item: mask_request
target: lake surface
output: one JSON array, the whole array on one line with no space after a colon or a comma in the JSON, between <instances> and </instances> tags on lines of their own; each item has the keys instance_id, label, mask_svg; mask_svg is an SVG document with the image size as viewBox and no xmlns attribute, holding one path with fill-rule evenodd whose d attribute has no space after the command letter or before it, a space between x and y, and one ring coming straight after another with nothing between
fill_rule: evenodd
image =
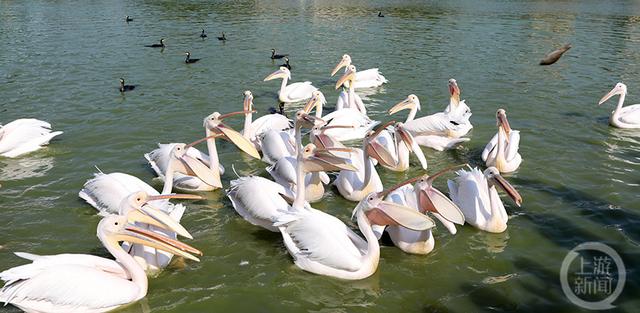
<instances>
[{"instance_id":1,"label":"lake surface","mask_svg":"<svg viewBox=\"0 0 640 313\"><path fill-rule=\"evenodd\" d=\"M360 69L379 67L390 83L366 93L365 102L372 118L387 122L387 109L413 92L421 99L423 115L441 111L448 102L447 79L456 78L473 113L471 141L454 150L439 152L425 149L430 172L463 162L481 166L480 151L495 132L495 109L505 108L513 128L522 131L521 151L524 161L517 172L507 176L525 198L521 209L504 199L510 216L507 232L492 235L466 225L453 237L441 225L435 230L436 248L429 256L409 256L393 246L382 246L378 273L363 281L347 282L306 273L294 266L278 235L250 225L236 214L222 190L206 193L207 200L190 203L182 223L196 238L189 242L205 253L201 263L177 262L151 282L147 297L122 312L443 312L580 311L563 294L559 279L560 266L568 251L583 241L605 242L621 254L628 272L624 291L615 303L621 312L636 312L640 304L640 132L614 129L606 123L617 98L599 107L596 102L620 80L629 86L628 104L640 102L640 1L297 1L12 1L0 0L0 123L23 117L43 118L65 132L47 148L17 159L0 158L0 270L25 263L11 252L26 251L41 254L74 253L107 254L94 235L99 216L76 195L98 166L104 172L126 172L152 183L154 175L142 156L160 142L189 142L203 136L202 119L214 111L229 112L242 109L242 91L251 89L260 115L276 104L279 82L261 81L282 62L269 60L271 47L291 55L293 81L309 80L319 87L333 107L337 96L329 72L346 52ZM219 144L221 162L241 174L266 175L264 163L240 154L230 143ZM348 222L354 204L341 198L333 189L317 207ZM574 46L557 64L546 67L536 65L543 55L568 41ZM414 159L411 170L401 174L378 168L386 187L420 173ZM117 90L120 76L139 87L123 96ZM162 50L143 47L164 37L168 48ZM183 61L186 50L202 61L187 66ZM225 186L236 176L230 169L222 179ZM222 30L229 39L225 44L215 39ZM197 37L203 27L210 35L205 41ZM241 129L242 119L230 120L230 125ZM445 178L435 184L446 193ZM285 106L289 114L301 106ZM406 111L393 118L404 121ZM16 312L10 305L0 312ZM135 19L125 24L125 14ZM380 9L387 17L377 18Z\"/></svg>"}]
</instances>

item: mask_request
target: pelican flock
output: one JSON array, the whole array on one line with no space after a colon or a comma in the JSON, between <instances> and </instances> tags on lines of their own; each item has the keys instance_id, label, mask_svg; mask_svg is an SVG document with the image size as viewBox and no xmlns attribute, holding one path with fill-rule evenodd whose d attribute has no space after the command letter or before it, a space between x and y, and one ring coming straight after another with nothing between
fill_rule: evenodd
<instances>
[{"instance_id":1,"label":"pelican flock","mask_svg":"<svg viewBox=\"0 0 640 313\"><path fill-rule=\"evenodd\" d=\"M409 109L406 121L381 123L368 117L368 103L357 93L389 83L377 68L358 71L350 56L345 54L331 72L331 77L344 68L334 87L338 91L335 109L327 108L325 95L308 81L291 83L291 69L283 66L263 80L282 79L277 99L282 103L306 102L291 119L279 113L265 114L255 119L254 96L250 90L243 91L243 110L227 113L214 112L203 119L204 137L188 144L177 142L162 144L144 156L163 185L161 191L139 178L122 172L96 173L84 185L78 194L103 217L97 226L97 238L116 260L85 254L40 255L16 252L16 256L32 262L0 272L5 285L0 291L0 300L28 312L106 312L139 300L148 292L148 276L154 276L169 265L174 256L198 261L199 250L179 241L178 236L192 239L191 234L180 223L187 210L186 205L169 200L203 200L201 193L223 189L239 217L254 225L279 234L295 265L304 271L347 280L365 279L377 271L380 258L379 240L385 231L395 246L406 253L425 255L436 249L434 234L435 219L453 236L465 223L492 234L506 231L509 215L498 191L502 190L520 208L523 197L500 173L517 173L523 159L519 151L520 132L511 128L504 108L496 111L497 132L489 141L479 157L486 166L485 170L467 165L449 167L431 175L422 146L438 151L453 149L470 141L472 109L460 98L461 90L456 79L448 79L449 103L440 111L417 118L422 105L415 94L388 108L389 116ZM62 131L52 131L49 123L35 119L19 119L0 127L0 157L15 158L42 148ZM264 162L264 171L270 178L254 175L225 179L229 172L220 162L218 139L229 141L242 153ZM640 104L623 107L628 87L619 82L598 104L619 94L618 105L611 115L610 125L620 128L640 128ZM330 192L357 203L351 210L360 234L337 217L312 207ZM379 171L403 172L420 167L421 175L386 188ZM447 182L449 197L434 186L434 180L448 173L453 176ZM242 116L243 130L237 131L227 124L228 119ZM271 59L287 58L272 49ZM206 142L206 153L195 147ZM192 194L174 194L174 189ZM308 144L302 134L308 130Z\"/></svg>"}]
</instances>

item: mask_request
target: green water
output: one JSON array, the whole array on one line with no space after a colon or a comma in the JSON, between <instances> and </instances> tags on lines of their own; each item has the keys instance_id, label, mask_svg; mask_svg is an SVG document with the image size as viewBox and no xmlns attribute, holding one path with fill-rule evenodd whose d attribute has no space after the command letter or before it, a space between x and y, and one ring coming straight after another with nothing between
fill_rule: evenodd
<instances>
[{"instance_id":1,"label":"green water","mask_svg":"<svg viewBox=\"0 0 640 313\"><path fill-rule=\"evenodd\" d=\"M322 90L332 106L337 98L329 72L343 54L348 52L360 69L379 67L390 82L364 97L371 117L385 122L387 109L413 92L421 98L422 115L442 110L448 100L447 79L456 78L473 113L471 141L455 150L440 153L425 149L430 171L465 162L481 165L480 152L495 131L495 112L498 107L506 108L512 127L522 132L521 151L524 161L517 172L506 177L518 188L525 201L520 209L505 200L510 217L507 232L492 235L464 225L454 237L441 226L435 230L436 248L429 256L410 256L391 246L382 246L378 273L363 281L347 282L305 273L294 266L278 235L254 227L237 216L222 190L204 194L208 200L190 203L183 223L196 238L189 242L206 253L201 263L176 263L151 281L148 296L122 312L378 312L579 311L563 295L559 280L560 265L568 250L585 241L605 242L620 253L627 267L627 284L616 304L619 311L637 312L640 302L640 195L640 132L617 130L606 125L615 100L597 107L597 101L620 80L629 85L628 103L640 103L640 2L636 1L349 1L253 1L243 2L185 1L0 1L0 123L23 117L43 118L65 132L47 148L18 159L0 159L0 270L25 263L12 254L13 250L45 254L69 252L106 254L95 236L96 212L76 195L97 166L105 172L126 172L152 183L153 175L142 156L160 142L189 142L203 136L202 119L214 111L228 112L241 109L243 90L252 89L259 114L276 105L278 82L261 82L281 62L269 60L271 47L291 55L293 81L309 80ZM233 164L240 174L265 174L263 162L242 156L228 142L219 146L221 162L229 168ZM340 198L333 190L316 207L347 221L355 204ZM556 64L545 68L536 64L544 54L567 41L575 46ZM399 174L378 168L386 187L420 172L414 162L411 171ZM117 91L119 76L139 87L124 96ZM162 37L167 38L165 51L142 47ZM182 63L186 49L202 61L191 65ZM214 39L222 30L230 40L223 44ZM226 187L234 176L231 170L222 178ZM204 41L197 36L204 27L210 36ZM135 18L129 25L122 20L127 14ZM435 184L446 192L444 179ZM229 123L240 129L240 118ZM9 305L0 312L15 312ZM380 9L387 17L375 16ZM286 106L289 113L297 106Z\"/></svg>"}]
</instances>

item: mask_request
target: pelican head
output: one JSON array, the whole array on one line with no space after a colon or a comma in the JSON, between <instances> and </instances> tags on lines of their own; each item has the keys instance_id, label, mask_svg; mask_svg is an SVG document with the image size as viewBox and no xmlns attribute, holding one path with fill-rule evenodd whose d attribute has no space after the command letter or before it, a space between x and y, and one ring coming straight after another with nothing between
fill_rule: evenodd
<instances>
[{"instance_id":1,"label":"pelican head","mask_svg":"<svg viewBox=\"0 0 640 313\"><path fill-rule=\"evenodd\" d=\"M280 67L279 70L276 71L267 76L264 80L265 81L267 81L280 78L281 79L291 79L291 74L289 70L285 67Z\"/></svg>"},{"instance_id":2,"label":"pelican head","mask_svg":"<svg viewBox=\"0 0 640 313\"><path fill-rule=\"evenodd\" d=\"M392 167L396 166L397 162L395 157L381 144L374 140L378 135L390 125L394 125L395 121L391 121L384 124L378 126L375 130L370 132L366 134L363 143L363 149L367 154L368 156L372 157L385 166Z\"/></svg>"},{"instance_id":3,"label":"pelican head","mask_svg":"<svg viewBox=\"0 0 640 313\"><path fill-rule=\"evenodd\" d=\"M342 77L340 77L336 83L335 88L336 89L340 88L343 84L344 86L346 82L350 82L348 83L351 84L355 81L356 67L353 65L349 65L348 68L347 72L344 73Z\"/></svg>"},{"instance_id":4,"label":"pelican head","mask_svg":"<svg viewBox=\"0 0 640 313\"><path fill-rule=\"evenodd\" d=\"M326 125L326 121L320 118L310 115L303 110L300 110L296 112L295 117L295 127L298 128L308 128L321 127L325 125Z\"/></svg>"},{"instance_id":5,"label":"pelican head","mask_svg":"<svg viewBox=\"0 0 640 313\"><path fill-rule=\"evenodd\" d=\"M615 95L625 95L627 92L627 87L624 83L620 82L618 82L611 91L601 98L598 104L600 105Z\"/></svg>"},{"instance_id":6,"label":"pelican head","mask_svg":"<svg viewBox=\"0 0 640 313\"><path fill-rule=\"evenodd\" d=\"M253 109L253 96L251 91L247 90L243 92L244 97L243 106L244 111L252 111Z\"/></svg>"},{"instance_id":7,"label":"pelican head","mask_svg":"<svg viewBox=\"0 0 640 313\"><path fill-rule=\"evenodd\" d=\"M350 66L352 61L351 60L350 56L348 54L344 54L341 59L341 60L334 68L331 73L331 76L334 76L342 67L346 67Z\"/></svg>"},{"instance_id":8,"label":"pelican head","mask_svg":"<svg viewBox=\"0 0 640 313\"><path fill-rule=\"evenodd\" d=\"M455 79L451 78L450 80L449 78L448 84L451 97L454 98L459 102L460 98L460 93L461 91Z\"/></svg>"},{"instance_id":9,"label":"pelican head","mask_svg":"<svg viewBox=\"0 0 640 313\"><path fill-rule=\"evenodd\" d=\"M383 200L383 193L372 192L363 199L359 203L354 210L353 215L355 216L359 211L363 212L371 224L378 225L399 225L412 230L419 231L427 230L434 227L435 223L430 218L425 215L420 213L415 210L405 206Z\"/></svg>"},{"instance_id":10,"label":"pelican head","mask_svg":"<svg viewBox=\"0 0 640 313\"><path fill-rule=\"evenodd\" d=\"M164 251L172 254L181 256L196 261L200 261L195 255L202 255L201 251L189 245L154 232L131 225L128 221L126 216L112 215L102 219L98 225L97 230L97 236L104 242L106 246L117 246L119 242L126 242L139 244Z\"/></svg>"},{"instance_id":11,"label":"pelican head","mask_svg":"<svg viewBox=\"0 0 640 313\"><path fill-rule=\"evenodd\" d=\"M187 238L193 238L185 228L164 212L156 208L149 204L150 201L169 199L183 199L200 200L205 198L197 195L177 194L155 195L150 195L144 191L138 191L131 194L124 199L120 206L120 215L127 216L129 222L132 223L138 222L152 225L169 230Z\"/></svg>"},{"instance_id":12,"label":"pelican head","mask_svg":"<svg viewBox=\"0 0 640 313\"><path fill-rule=\"evenodd\" d=\"M211 135L208 136L189 145L196 144L207 139L214 138L222 138L230 141L243 151L255 158L260 158L260 156L254 145L247 139L238 132L223 123L223 120L229 117L244 114L248 112L254 112L252 111L240 111L224 114L220 114L219 112L215 112L206 117L203 122L204 126Z\"/></svg>"},{"instance_id":13,"label":"pelican head","mask_svg":"<svg viewBox=\"0 0 640 313\"><path fill-rule=\"evenodd\" d=\"M303 163L303 168L305 172L334 171L346 170L349 171L357 171L357 169L351 162L350 158L343 158L333 153L336 152L352 152L353 150L349 148L318 148L313 144L308 144L302 149Z\"/></svg>"},{"instance_id":14,"label":"pelican head","mask_svg":"<svg viewBox=\"0 0 640 313\"><path fill-rule=\"evenodd\" d=\"M498 109L496 113L497 125L498 127L502 127L506 133L508 135L511 131L510 125L509 123L506 115L506 111L503 109Z\"/></svg>"},{"instance_id":15,"label":"pelican head","mask_svg":"<svg viewBox=\"0 0 640 313\"><path fill-rule=\"evenodd\" d=\"M312 92L312 96L307 102L304 108L304 112L308 114L312 111L314 107L318 110L322 110L322 107L326 104L326 100L322 92L318 90L316 90Z\"/></svg>"},{"instance_id":16,"label":"pelican head","mask_svg":"<svg viewBox=\"0 0 640 313\"><path fill-rule=\"evenodd\" d=\"M489 167L484 171L484 175L491 186L492 185L496 185L505 191L510 198L515 202L518 207L520 207L522 202L522 198L516 189L500 175L500 173L497 168L493 167Z\"/></svg>"},{"instance_id":17,"label":"pelican head","mask_svg":"<svg viewBox=\"0 0 640 313\"><path fill-rule=\"evenodd\" d=\"M414 109L421 110L419 98L414 94L410 94L406 99L400 102L395 105L389 110L389 114L391 115L405 109Z\"/></svg>"}]
</instances>

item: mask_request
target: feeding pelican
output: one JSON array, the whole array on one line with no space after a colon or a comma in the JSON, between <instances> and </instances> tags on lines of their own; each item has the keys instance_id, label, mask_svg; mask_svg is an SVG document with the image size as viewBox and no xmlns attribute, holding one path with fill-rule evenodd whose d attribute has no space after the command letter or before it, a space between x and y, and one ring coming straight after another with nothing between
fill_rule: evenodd
<instances>
[{"instance_id":1,"label":"feeding pelican","mask_svg":"<svg viewBox=\"0 0 640 313\"><path fill-rule=\"evenodd\" d=\"M456 205L437 189L433 185L433 181L439 176L455 168L456 167L449 167L431 176L427 175L422 175L403 182L383 192L386 196L385 200L409 207L424 214L430 213L439 220L451 234L456 234L456 229L455 224L464 225L464 215ZM374 231L381 236L383 229L387 231L393 243L404 252L415 254L428 254L434 249L435 242L431 229L420 231L411 230L401 226L393 225L384 227L374 227ZM410 184L415 182L415 187Z\"/></svg>"},{"instance_id":2,"label":"feeding pelican","mask_svg":"<svg viewBox=\"0 0 640 313\"><path fill-rule=\"evenodd\" d=\"M282 79L281 87L278 93L279 97L279 101L285 103L298 102L303 101L309 99L312 95L313 90L314 91L318 89L313 86L311 82L307 81L294 83L287 85L287 81L291 79L291 74L289 70L285 67L280 67L279 70L267 76L263 81L267 81L279 78Z\"/></svg>"},{"instance_id":3,"label":"feeding pelican","mask_svg":"<svg viewBox=\"0 0 640 313\"><path fill-rule=\"evenodd\" d=\"M482 156L483 161L485 161L487 167L496 167L500 173L508 173L517 170L522 161L522 157L518 152L520 137L520 132L516 130L512 130L506 116L506 113L504 109L499 109L496 114L498 131L486 146L483 151Z\"/></svg>"},{"instance_id":4,"label":"feeding pelican","mask_svg":"<svg viewBox=\"0 0 640 313\"><path fill-rule=\"evenodd\" d=\"M15 267L0 273L0 278L7 283L0 291L0 301L11 304L26 312L103 312L110 311L139 300L146 296L148 288L148 281L146 273L138 264L118 243L123 241L148 246L190 259L200 261L193 254L202 255L200 251L183 243L131 225L131 216L108 216L101 220L97 228L97 236L108 251L115 257L117 261L86 254L65 254L45 256L17 253L17 255L33 261L32 263Z\"/></svg>"},{"instance_id":5,"label":"feeding pelican","mask_svg":"<svg viewBox=\"0 0 640 313\"><path fill-rule=\"evenodd\" d=\"M51 124L47 122L35 119L17 119L3 126L0 124L0 156L12 158L35 151L48 144L51 139L63 133L62 131L51 132Z\"/></svg>"},{"instance_id":6,"label":"feeding pelican","mask_svg":"<svg viewBox=\"0 0 640 313\"><path fill-rule=\"evenodd\" d=\"M372 142L376 136L382 131L384 127L379 127L375 132L371 132L364 138L363 142L362 149L355 149L351 154L351 158L353 165L359 170L355 171L341 171L338 175L334 182L340 194L345 198L351 201L360 201L367 195L372 192L379 192L383 190L383 185L375 168L373 159L390 166L394 164L393 158L385 148Z\"/></svg>"},{"instance_id":7,"label":"feeding pelican","mask_svg":"<svg viewBox=\"0 0 640 313\"><path fill-rule=\"evenodd\" d=\"M453 148L454 146L463 142L469 141L469 138L459 138L467 133L469 129L462 118L457 116L451 116L447 113L441 112L415 119L417 111L420 110L420 103L419 99L416 95L411 94L403 101L395 105L389 110L389 114L391 115L405 109L410 109L410 112L404 124L404 128L413 135L414 138L419 145L426 146L441 151L445 149Z\"/></svg>"},{"instance_id":8,"label":"feeding pelican","mask_svg":"<svg viewBox=\"0 0 640 313\"><path fill-rule=\"evenodd\" d=\"M453 180L448 181L449 192L452 200L460 208L464 215L466 222L481 230L494 233L500 233L506 230L507 226L508 216L503 204L496 190L496 185L505 191L513 200L517 206L521 205L522 199L516 189L503 178L495 167L490 167L483 172L474 167L471 171L460 170L456 172L458 176Z\"/></svg>"},{"instance_id":9,"label":"feeding pelican","mask_svg":"<svg viewBox=\"0 0 640 313\"><path fill-rule=\"evenodd\" d=\"M360 96L355 92L355 88L352 80L343 80L343 86L337 100L336 107L336 111L346 108L350 108L358 110L361 114L366 115L367 113L366 108ZM355 66L349 65L346 69L345 73L355 74L357 80L357 70ZM339 88L338 84L336 88Z\"/></svg>"},{"instance_id":10,"label":"feeding pelican","mask_svg":"<svg viewBox=\"0 0 640 313\"><path fill-rule=\"evenodd\" d=\"M305 106L304 111L309 113L315 108L315 115L322 118L327 122L327 126L342 126L328 128L328 130L324 133L338 141L345 141L357 139L361 139L374 127L380 122L371 120L366 114L362 114L359 110L352 108L354 107L340 109L323 116L323 106L326 102L323 94L319 91L315 91L310 99ZM340 79L336 85L336 89L344 82L353 79L353 72L349 72Z\"/></svg>"},{"instance_id":11,"label":"feeding pelican","mask_svg":"<svg viewBox=\"0 0 640 313\"><path fill-rule=\"evenodd\" d=\"M383 146L389 153L393 157L394 163L390 164L382 163L382 166L391 170L400 172L405 171L409 168L409 155L411 151L416 155L423 169L427 169L427 161L421 149L410 133L404 129L403 123L396 123L395 120L387 123L383 126L384 128L371 144Z\"/></svg>"},{"instance_id":12,"label":"feeding pelican","mask_svg":"<svg viewBox=\"0 0 640 313\"><path fill-rule=\"evenodd\" d=\"M599 105L600 105L615 95L620 95L620 97L616 109L613 111L609 121L612 126L619 128L628 128L626 129L640 128L640 104L636 104L624 107L623 106L627 91L627 87L624 83L618 82L614 88L599 101Z\"/></svg>"},{"instance_id":13,"label":"feeding pelican","mask_svg":"<svg viewBox=\"0 0 640 313\"><path fill-rule=\"evenodd\" d=\"M235 210L246 220L253 224L275 232L279 231L273 224L277 216L288 210L289 205L282 196L289 197L290 193L282 185L258 176L242 177L230 182L230 187L226 192ZM302 142L300 129L323 125L324 121L298 110L294 124L296 143L296 160L295 165L296 173L295 196L296 202L304 203L306 196L306 184L297 184L298 181L304 181L307 172L315 172L325 170L331 170L343 168L350 168L350 165L346 164L347 160L341 159L329 153L324 149L318 149L313 145L309 145L303 149L298 146Z\"/></svg>"},{"instance_id":14,"label":"feeding pelican","mask_svg":"<svg viewBox=\"0 0 640 313\"><path fill-rule=\"evenodd\" d=\"M224 174L224 170L219 161L215 138L222 138L230 141L243 151L255 158L261 158L254 145L239 133L223 123L224 118L245 113L244 111L222 114L215 112L204 119L203 125L205 129L206 136L203 140L207 141L208 155L192 147L202 140L186 145L182 151L178 150L179 156L172 156L171 151L178 144L159 144L159 148L145 155L155 172L163 180L167 180L170 175L176 189L189 192L198 191L208 191L223 187L220 176ZM174 170L166 171L173 164ZM169 193L169 190L162 193Z\"/></svg>"},{"instance_id":15,"label":"feeding pelican","mask_svg":"<svg viewBox=\"0 0 640 313\"><path fill-rule=\"evenodd\" d=\"M298 267L309 272L349 280L357 280L369 277L377 270L380 254L378 239L372 229L372 225L400 225L412 230L421 231L434 227L433 221L426 216L412 209L390 202L383 201L380 195L374 192L363 198L353 211L353 215L357 220L358 227L366 239L364 240L348 228L344 223L332 216L316 210L293 210L281 216L276 224L280 229L286 247Z\"/></svg>"},{"instance_id":16,"label":"feeding pelican","mask_svg":"<svg viewBox=\"0 0 640 313\"><path fill-rule=\"evenodd\" d=\"M276 113L264 115L253 121L252 118L254 112L253 107L253 94L248 89L244 93L243 109L245 117L243 130L241 132L243 136L255 145L256 149L260 150L259 139L267 130L273 130L280 131L291 128L293 122L283 115Z\"/></svg>"},{"instance_id":17,"label":"feeding pelican","mask_svg":"<svg viewBox=\"0 0 640 313\"><path fill-rule=\"evenodd\" d=\"M353 84L356 89L377 87L383 84L388 82L386 78L379 72L378 68L369 69L357 72L355 79L352 81L348 82L349 85ZM348 68L345 71L345 73L352 62L351 57L347 54L345 54L340 61L332 71L331 76L333 76L343 67Z\"/></svg>"}]
</instances>

